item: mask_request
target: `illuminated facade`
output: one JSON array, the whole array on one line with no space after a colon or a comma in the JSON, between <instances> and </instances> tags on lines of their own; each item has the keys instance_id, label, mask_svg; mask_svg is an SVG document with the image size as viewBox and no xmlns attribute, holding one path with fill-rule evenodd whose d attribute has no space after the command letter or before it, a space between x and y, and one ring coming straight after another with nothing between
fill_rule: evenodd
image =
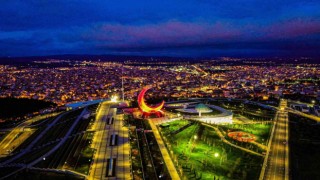
<instances>
[{"instance_id":1,"label":"illuminated facade","mask_svg":"<svg viewBox=\"0 0 320 180\"><path fill-rule=\"evenodd\" d=\"M147 90L148 90L152 87L144 87L138 96L138 104L141 110L145 113L155 113L160 112L163 107L165 102L163 101L157 106L152 107L147 105L145 102L144 96Z\"/></svg>"}]
</instances>

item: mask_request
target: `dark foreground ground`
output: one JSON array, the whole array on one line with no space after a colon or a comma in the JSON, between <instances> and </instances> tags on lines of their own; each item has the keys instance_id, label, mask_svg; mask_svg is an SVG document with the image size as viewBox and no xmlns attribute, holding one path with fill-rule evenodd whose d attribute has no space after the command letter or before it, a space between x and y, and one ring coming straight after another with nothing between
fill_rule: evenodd
<instances>
[{"instance_id":1,"label":"dark foreground ground","mask_svg":"<svg viewBox=\"0 0 320 180\"><path fill-rule=\"evenodd\" d=\"M44 109L50 107L56 106L56 104L55 103L39 100L23 98L0 98L0 109L1 107L0 114L0 119L7 119L20 118L26 115L27 114L36 112L40 110L40 109Z\"/></svg>"},{"instance_id":2,"label":"dark foreground ground","mask_svg":"<svg viewBox=\"0 0 320 180\"><path fill-rule=\"evenodd\" d=\"M289 144L290 148L290 172L292 180L302 180L311 179L315 180L320 179L320 173L319 169L320 165L320 156L319 152L320 146L320 124L316 124L316 122L307 119L297 115L289 114L290 126L290 140Z\"/></svg>"}]
</instances>

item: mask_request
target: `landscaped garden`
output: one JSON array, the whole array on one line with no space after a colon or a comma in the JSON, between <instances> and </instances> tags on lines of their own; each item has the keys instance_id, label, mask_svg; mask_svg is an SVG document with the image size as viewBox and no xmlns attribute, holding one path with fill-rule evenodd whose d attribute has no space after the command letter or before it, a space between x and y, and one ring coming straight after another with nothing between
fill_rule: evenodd
<instances>
[{"instance_id":1,"label":"landscaped garden","mask_svg":"<svg viewBox=\"0 0 320 180\"><path fill-rule=\"evenodd\" d=\"M222 130L226 132L233 131L241 131L246 132L252 134L256 137L255 141L262 144L266 145L266 143L269 137L272 126L272 124L270 123L267 123L263 124L232 124L220 126Z\"/></svg>"},{"instance_id":2,"label":"landscaped garden","mask_svg":"<svg viewBox=\"0 0 320 180\"><path fill-rule=\"evenodd\" d=\"M159 125L162 127L163 131L168 133L172 133L177 131L185 126L187 126L190 122L187 120L178 120L176 121L170 122L170 124L164 123L166 124Z\"/></svg>"},{"instance_id":3,"label":"landscaped garden","mask_svg":"<svg viewBox=\"0 0 320 180\"><path fill-rule=\"evenodd\" d=\"M184 124L183 121L189 122L185 120L173 122L167 123L166 127L160 127L160 129L172 158L175 163L180 174L183 178L190 179L258 179L260 173L261 165L263 161L263 157L250 154L237 148L233 147L228 144L224 143L213 128L208 127L196 122L174 135L171 130L177 131L177 126L181 128ZM172 124L172 128L170 129L171 124Z\"/></svg>"}]
</instances>

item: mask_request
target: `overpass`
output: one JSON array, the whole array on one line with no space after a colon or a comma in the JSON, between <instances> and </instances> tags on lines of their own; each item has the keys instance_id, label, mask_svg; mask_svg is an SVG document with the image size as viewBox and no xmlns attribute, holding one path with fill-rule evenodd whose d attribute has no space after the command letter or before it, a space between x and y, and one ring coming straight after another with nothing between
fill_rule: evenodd
<instances>
[{"instance_id":1,"label":"overpass","mask_svg":"<svg viewBox=\"0 0 320 180\"><path fill-rule=\"evenodd\" d=\"M291 113L305 117L313 120L317 122L318 123L320 123L320 117L313 115L304 113L297 110L295 110L291 108L287 107L286 110Z\"/></svg>"}]
</instances>

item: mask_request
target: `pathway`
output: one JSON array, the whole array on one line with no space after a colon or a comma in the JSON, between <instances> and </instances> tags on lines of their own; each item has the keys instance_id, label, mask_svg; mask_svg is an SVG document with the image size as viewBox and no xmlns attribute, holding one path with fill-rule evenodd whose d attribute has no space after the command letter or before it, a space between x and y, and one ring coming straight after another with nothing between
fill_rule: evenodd
<instances>
[{"instance_id":1,"label":"pathway","mask_svg":"<svg viewBox=\"0 0 320 180\"><path fill-rule=\"evenodd\" d=\"M256 152L242 147L237 145L233 144L227 140L225 138L221 131L216 127L203 123L201 124L210 128L212 128L216 131L218 135L224 143L229 144L229 145L244 151L249 153L252 154L259 156L264 156L261 154Z\"/></svg>"},{"instance_id":2,"label":"pathway","mask_svg":"<svg viewBox=\"0 0 320 180\"><path fill-rule=\"evenodd\" d=\"M167 149L159 132L157 128L153 122L153 121L149 119L150 120L148 120L154 134L156 140L160 149L162 156L165 162L167 168L170 175L173 180L180 180L179 174L178 173L171 158Z\"/></svg>"}]
</instances>

